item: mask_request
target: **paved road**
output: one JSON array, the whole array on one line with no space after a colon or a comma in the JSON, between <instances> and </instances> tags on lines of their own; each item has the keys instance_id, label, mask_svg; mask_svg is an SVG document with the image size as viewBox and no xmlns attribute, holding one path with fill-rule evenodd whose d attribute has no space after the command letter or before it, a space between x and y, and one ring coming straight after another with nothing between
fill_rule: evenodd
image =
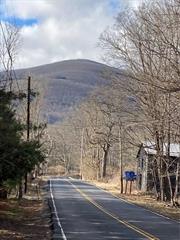
<instances>
[{"instance_id":1,"label":"paved road","mask_svg":"<svg viewBox=\"0 0 180 240\"><path fill-rule=\"evenodd\" d=\"M121 200L102 190L96 187L81 181L64 178L60 179L50 179L50 190L51 194L54 218L54 239L73 240L109 240L113 239L134 240L146 239L179 240L180 238L179 224L176 222L167 218L160 216L145 209Z\"/></svg>"}]
</instances>

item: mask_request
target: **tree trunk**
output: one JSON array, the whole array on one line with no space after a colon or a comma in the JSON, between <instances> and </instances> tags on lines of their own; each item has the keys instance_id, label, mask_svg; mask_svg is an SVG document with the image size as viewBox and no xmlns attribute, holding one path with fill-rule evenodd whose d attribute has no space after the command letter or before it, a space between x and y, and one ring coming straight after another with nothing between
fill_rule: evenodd
<instances>
[{"instance_id":1,"label":"tree trunk","mask_svg":"<svg viewBox=\"0 0 180 240\"><path fill-rule=\"evenodd\" d=\"M23 189L22 178L19 183L19 190L18 199L21 200L23 195Z\"/></svg>"},{"instance_id":2,"label":"tree trunk","mask_svg":"<svg viewBox=\"0 0 180 240\"><path fill-rule=\"evenodd\" d=\"M7 191L3 188L4 187L0 185L0 199L7 199L7 194L8 196Z\"/></svg>"},{"instance_id":3,"label":"tree trunk","mask_svg":"<svg viewBox=\"0 0 180 240\"><path fill-rule=\"evenodd\" d=\"M179 181L179 160L177 163L176 178L175 189L173 199L173 201L176 205L177 203L176 204L178 191Z\"/></svg>"},{"instance_id":4,"label":"tree trunk","mask_svg":"<svg viewBox=\"0 0 180 240\"><path fill-rule=\"evenodd\" d=\"M169 186L170 196L170 200L173 206L174 206L173 198L173 194L171 181L168 169L167 170L167 177Z\"/></svg>"},{"instance_id":5,"label":"tree trunk","mask_svg":"<svg viewBox=\"0 0 180 240\"><path fill-rule=\"evenodd\" d=\"M164 199L164 189L163 172L163 158L162 160L163 156L163 142L161 138L160 139L159 131L156 130L155 133L156 146L157 156L157 166L158 170L159 186L158 192L159 196L159 198L162 202Z\"/></svg>"},{"instance_id":6,"label":"tree trunk","mask_svg":"<svg viewBox=\"0 0 180 240\"><path fill-rule=\"evenodd\" d=\"M24 194L28 193L27 192L27 188L28 180L28 174L26 172L25 176L24 181L25 179L24 186Z\"/></svg>"},{"instance_id":7,"label":"tree trunk","mask_svg":"<svg viewBox=\"0 0 180 240\"><path fill-rule=\"evenodd\" d=\"M100 164L101 160L100 162L100 157L99 148L97 148L97 156L95 156L97 159L97 173L96 178L97 176L97 181L98 181L101 175L101 168Z\"/></svg>"},{"instance_id":8,"label":"tree trunk","mask_svg":"<svg viewBox=\"0 0 180 240\"><path fill-rule=\"evenodd\" d=\"M173 205L174 205L173 200L173 194L172 185L169 173L169 165L171 161L170 154L171 137L171 120L170 111L171 99L171 95L172 94L168 93L167 100L167 115L168 113L167 120L168 128L167 132L168 130L167 137L167 146L166 159L167 157L166 162L166 172L169 186L169 190L170 196L167 196L167 200L170 200L172 204ZM163 190L166 192L167 192L167 189ZM171 199L168 199L169 198Z\"/></svg>"},{"instance_id":9,"label":"tree trunk","mask_svg":"<svg viewBox=\"0 0 180 240\"><path fill-rule=\"evenodd\" d=\"M103 151L104 149L104 155L102 163L102 173L101 178L107 177L106 176L106 170L107 166L108 156L110 146L108 145L106 149L104 147Z\"/></svg>"},{"instance_id":10,"label":"tree trunk","mask_svg":"<svg viewBox=\"0 0 180 240\"><path fill-rule=\"evenodd\" d=\"M120 158L120 167L119 165L120 169L120 183L121 187L120 192L122 195L124 190L123 187L124 189L123 182L123 139L122 141L123 136L122 133L123 133L122 129L122 125L119 130L119 142Z\"/></svg>"},{"instance_id":11,"label":"tree trunk","mask_svg":"<svg viewBox=\"0 0 180 240\"><path fill-rule=\"evenodd\" d=\"M164 201L164 186L163 171L163 161L161 156L160 158L160 197L161 201Z\"/></svg>"},{"instance_id":12,"label":"tree trunk","mask_svg":"<svg viewBox=\"0 0 180 240\"><path fill-rule=\"evenodd\" d=\"M155 195L156 193L156 198L158 201L159 196L157 188L157 183L158 185L157 179L156 172L154 168L154 165L152 168L152 173L154 185Z\"/></svg>"}]
</instances>

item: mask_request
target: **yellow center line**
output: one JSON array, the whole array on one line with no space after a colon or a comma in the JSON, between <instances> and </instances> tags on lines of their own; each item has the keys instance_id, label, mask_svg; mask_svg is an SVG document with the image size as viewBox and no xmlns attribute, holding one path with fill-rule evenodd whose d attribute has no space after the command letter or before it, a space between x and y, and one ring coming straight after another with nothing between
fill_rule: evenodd
<instances>
[{"instance_id":1,"label":"yellow center line","mask_svg":"<svg viewBox=\"0 0 180 240\"><path fill-rule=\"evenodd\" d=\"M145 237L150 240L158 240L160 239L147 232L133 225L128 222L121 219L110 212L104 208L96 202L90 197L81 190L71 182L68 179L67 181L84 197L84 198L99 209L103 212L105 213L109 216L116 220L118 222L133 230L137 232Z\"/></svg>"}]
</instances>

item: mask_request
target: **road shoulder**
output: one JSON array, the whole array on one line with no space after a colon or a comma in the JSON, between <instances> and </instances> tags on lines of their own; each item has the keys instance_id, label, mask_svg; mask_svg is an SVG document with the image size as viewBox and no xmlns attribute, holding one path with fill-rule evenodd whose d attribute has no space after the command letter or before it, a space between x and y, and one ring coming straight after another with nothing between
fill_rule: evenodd
<instances>
[{"instance_id":1,"label":"road shoulder","mask_svg":"<svg viewBox=\"0 0 180 240\"><path fill-rule=\"evenodd\" d=\"M95 186L104 190L112 194L112 195L122 199L130 203L135 204L139 206L143 207L157 214L159 214L167 218L174 219L172 220L179 221L180 219L180 208L171 207L170 205L161 202L157 202L156 199L149 195L141 194L132 194L130 195L120 194L120 189L118 185L95 181L86 181L89 183L95 185Z\"/></svg>"}]
</instances>

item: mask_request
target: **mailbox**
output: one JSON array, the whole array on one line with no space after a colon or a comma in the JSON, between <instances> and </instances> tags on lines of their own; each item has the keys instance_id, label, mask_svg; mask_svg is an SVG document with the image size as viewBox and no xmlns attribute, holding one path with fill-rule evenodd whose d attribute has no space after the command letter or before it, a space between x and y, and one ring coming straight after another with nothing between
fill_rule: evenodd
<instances>
[{"instance_id":1,"label":"mailbox","mask_svg":"<svg viewBox=\"0 0 180 240\"><path fill-rule=\"evenodd\" d=\"M134 171L125 171L125 180L128 181L132 181L136 180L137 175L136 175Z\"/></svg>"}]
</instances>

